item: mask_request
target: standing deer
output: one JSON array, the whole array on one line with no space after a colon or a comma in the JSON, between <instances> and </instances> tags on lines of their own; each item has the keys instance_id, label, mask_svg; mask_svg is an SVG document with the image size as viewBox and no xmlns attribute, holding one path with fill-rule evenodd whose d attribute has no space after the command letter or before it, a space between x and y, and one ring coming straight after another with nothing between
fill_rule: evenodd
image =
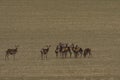
<instances>
[{"instance_id":1,"label":"standing deer","mask_svg":"<svg viewBox=\"0 0 120 80\"><path fill-rule=\"evenodd\" d=\"M79 53L81 57L83 54L83 49L81 48L77 45L76 46L73 44L72 45L71 44L72 50L74 53L75 58L77 58L79 55Z\"/></svg>"},{"instance_id":2,"label":"standing deer","mask_svg":"<svg viewBox=\"0 0 120 80\"><path fill-rule=\"evenodd\" d=\"M71 51L71 47L67 45L69 44L65 43L59 43L56 48L55 50L56 56L57 58L59 53L60 55L60 57L65 58L67 57L67 53L69 52L70 56L71 59L72 52Z\"/></svg>"},{"instance_id":3,"label":"standing deer","mask_svg":"<svg viewBox=\"0 0 120 80\"><path fill-rule=\"evenodd\" d=\"M59 43L56 48L55 50L56 56L58 59L58 54L59 54L61 58L62 55L63 43Z\"/></svg>"},{"instance_id":4,"label":"standing deer","mask_svg":"<svg viewBox=\"0 0 120 80\"><path fill-rule=\"evenodd\" d=\"M47 45L44 49L43 47L40 52L41 52L41 59L47 59L47 55L50 47L51 47L51 45Z\"/></svg>"},{"instance_id":5,"label":"standing deer","mask_svg":"<svg viewBox=\"0 0 120 80\"><path fill-rule=\"evenodd\" d=\"M86 48L84 51L84 55L83 53L84 57L84 59L87 55L91 56L92 55L91 50L90 48Z\"/></svg>"},{"instance_id":6,"label":"standing deer","mask_svg":"<svg viewBox=\"0 0 120 80\"><path fill-rule=\"evenodd\" d=\"M59 45L58 44L55 50L56 56L57 59L58 57L58 53L61 53L61 46ZM60 56L61 56L61 55L60 54Z\"/></svg>"},{"instance_id":7,"label":"standing deer","mask_svg":"<svg viewBox=\"0 0 120 80\"><path fill-rule=\"evenodd\" d=\"M15 45L15 49L7 49L5 57L5 61L7 57L8 61L9 59L9 55L12 55L14 60L15 60L15 55L18 51L18 49L19 45Z\"/></svg>"},{"instance_id":8,"label":"standing deer","mask_svg":"<svg viewBox=\"0 0 120 80\"><path fill-rule=\"evenodd\" d=\"M62 47L62 58L66 58L67 56L68 51L70 55L70 59L71 58L72 52L71 51L71 47L67 45L69 44L64 44L66 45Z\"/></svg>"}]
</instances>

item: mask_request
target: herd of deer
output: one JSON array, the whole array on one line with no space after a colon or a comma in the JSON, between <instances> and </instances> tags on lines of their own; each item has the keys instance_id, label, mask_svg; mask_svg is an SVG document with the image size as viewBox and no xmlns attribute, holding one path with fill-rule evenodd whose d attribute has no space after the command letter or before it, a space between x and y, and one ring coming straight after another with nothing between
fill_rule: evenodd
<instances>
[{"instance_id":1,"label":"herd of deer","mask_svg":"<svg viewBox=\"0 0 120 80\"><path fill-rule=\"evenodd\" d=\"M85 48L84 50L80 47L78 45L74 45L74 44L69 45L66 43L62 44L64 43L59 43L56 48L55 50L56 56L56 57L61 56L59 57L66 58L67 57L67 53L71 54L70 55L70 59L71 58L73 53L74 53L74 57L76 58L80 55L81 58L83 55L84 59L87 55L89 56L93 55L91 53L91 49L89 48Z\"/></svg>"},{"instance_id":2,"label":"herd of deer","mask_svg":"<svg viewBox=\"0 0 120 80\"><path fill-rule=\"evenodd\" d=\"M76 58L80 55L81 58L83 55L84 59L88 54L88 57L92 55L91 53L91 49L89 48L85 48L84 50L77 45L71 44L72 45L68 45L67 43L59 43L56 47L55 51L56 57L57 59L60 55L61 58L67 58L67 55L69 52L70 56L71 59L73 53L75 58ZM17 45L16 44L15 49L7 49L5 57L5 61L7 58L9 61L9 55L13 55L13 59L15 60L15 54L17 53L18 49L19 46ZM40 50L41 55L41 59L47 59L47 55L51 46L52 45L46 45L45 47Z\"/></svg>"}]
</instances>

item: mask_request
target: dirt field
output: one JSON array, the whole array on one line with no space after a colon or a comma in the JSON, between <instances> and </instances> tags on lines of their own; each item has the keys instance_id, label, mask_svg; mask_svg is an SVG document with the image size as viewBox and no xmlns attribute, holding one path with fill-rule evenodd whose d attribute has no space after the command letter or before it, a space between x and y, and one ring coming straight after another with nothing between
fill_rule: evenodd
<instances>
[{"instance_id":1,"label":"dirt field","mask_svg":"<svg viewBox=\"0 0 120 80\"><path fill-rule=\"evenodd\" d=\"M91 0L93 1L87 0L38 0L0 0L0 80L119 80L120 78L120 30L120 11L119 0ZM93 56L90 58L79 58L75 59L72 54L72 57L70 60L69 55L67 59L56 58L54 51L56 46L60 42L64 42L77 44L84 49L88 47L92 49ZM5 51L9 48L14 48L14 45L20 45L18 49L18 53L16 54L16 58L14 61L12 56L10 56L10 60L5 61ZM48 54L48 60L41 60L40 53L40 49L46 45L46 44L50 44L51 46L50 50Z\"/></svg>"}]
</instances>

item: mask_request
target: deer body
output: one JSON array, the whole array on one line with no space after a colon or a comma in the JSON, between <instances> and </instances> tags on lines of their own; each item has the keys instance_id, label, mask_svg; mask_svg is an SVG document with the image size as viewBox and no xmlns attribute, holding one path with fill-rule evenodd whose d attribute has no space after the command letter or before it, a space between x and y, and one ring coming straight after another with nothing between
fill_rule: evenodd
<instances>
[{"instance_id":1,"label":"deer body","mask_svg":"<svg viewBox=\"0 0 120 80\"><path fill-rule=\"evenodd\" d=\"M7 59L9 59L9 55L13 55L15 61L15 55L18 51L18 46L14 46L17 48L13 49L7 49L5 57L5 61L7 57Z\"/></svg>"},{"instance_id":2,"label":"deer body","mask_svg":"<svg viewBox=\"0 0 120 80\"><path fill-rule=\"evenodd\" d=\"M47 48L42 48L40 52L41 52L41 59L47 59L47 55L49 51L49 49L51 46L50 45L48 46L47 44Z\"/></svg>"}]
</instances>

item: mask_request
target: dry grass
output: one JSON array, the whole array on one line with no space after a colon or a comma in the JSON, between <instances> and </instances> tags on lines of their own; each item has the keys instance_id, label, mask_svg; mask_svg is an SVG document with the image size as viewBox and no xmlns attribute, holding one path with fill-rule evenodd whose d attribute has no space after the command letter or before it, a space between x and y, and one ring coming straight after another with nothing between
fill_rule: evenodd
<instances>
[{"instance_id":1,"label":"dry grass","mask_svg":"<svg viewBox=\"0 0 120 80\"><path fill-rule=\"evenodd\" d=\"M18 0L20 1L14 0L15 1L9 0L1 0L0 3L0 80L57 80L119 80L120 78L120 50L120 29L120 25L119 21L120 21L119 15L120 13L119 0L113 1L115 0L99 0L101 1L95 0L92 1L88 0L55 0L51 1L47 0L48 1L42 0L36 1L28 0L30 1L22 0ZM93 56L90 58L76 58L78 59L71 58L63 59L59 58L57 59L54 52L56 44L60 42L64 42L73 43L77 44L84 49L84 48L88 47L92 49ZM14 45L18 44L20 45L18 53L16 56L16 60L14 61L11 55L9 61L4 60L5 51L9 48L14 48ZM40 60L40 49L47 44L51 44L52 46L49 52L47 60Z\"/></svg>"}]
</instances>

